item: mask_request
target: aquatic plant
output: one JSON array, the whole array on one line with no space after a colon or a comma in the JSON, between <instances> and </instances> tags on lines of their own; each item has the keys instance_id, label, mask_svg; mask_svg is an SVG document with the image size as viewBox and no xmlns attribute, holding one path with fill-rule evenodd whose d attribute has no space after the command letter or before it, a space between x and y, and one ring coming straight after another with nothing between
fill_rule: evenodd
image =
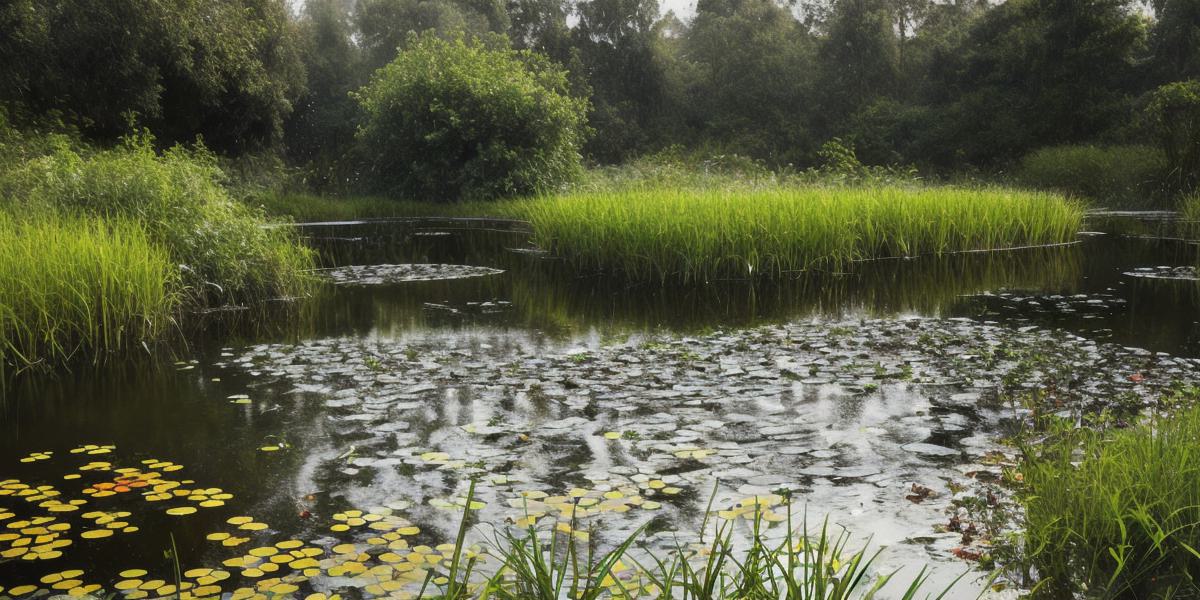
<instances>
[{"instance_id":1,"label":"aquatic plant","mask_svg":"<svg viewBox=\"0 0 1200 600\"><path fill-rule=\"evenodd\" d=\"M182 272L179 278L185 299L196 305L246 302L270 297L299 295L307 291L310 279L305 273L312 265L312 257L288 228L262 228L263 220L257 212L232 199L221 184L222 175L213 157L205 152L177 148L158 154L147 139L137 138L113 150L90 151L61 146L48 155L33 158L0 174L0 208L18 217L32 212L57 213L81 218L120 219L138 223L151 241L166 250Z\"/></svg>"},{"instance_id":2,"label":"aquatic plant","mask_svg":"<svg viewBox=\"0 0 1200 600\"><path fill-rule=\"evenodd\" d=\"M692 282L783 276L807 270L838 269L851 261L1058 243L1072 240L1082 220L1081 207L1056 195L998 189L921 188L779 188L749 191L667 189L651 188L608 193L582 193L532 199L517 203L512 209L531 221L537 243L564 257L576 270L608 272L632 279Z\"/></svg>"},{"instance_id":3,"label":"aquatic plant","mask_svg":"<svg viewBox=\"0 0 1200 600\"><path fill-rule=\"evenodd\" d=\"M1048 443L1025 448L1024 479L1028 487L1025 499L1028 556L1041 581L1037 588L1042 597L1057 598L1083 592L1087 597L1118 598L1159 598L1194 595L1198 590L1196 578L1200 573L1200 455L1195 442L1200 436L1200 409L1190 408L1178 414L1160 414L1142 424L1124 429L1097 430L1060 422L1051 429Z\"/></svg>"},{"instance_id":4,"label":"aquatic plant","mask_svg":"<svg viewBox=\"0 0 1200 600\"><path fill-rule=\"evenodd\" d=\"M167 250L153 243L138 225L122 220L108 222L44 215L19 220L0 210L0 364L7 363L19 369L40 364L64 361L84 352L99 354L121 350L159 336L168 326L178 303L178 271Z\"/></svg>"},{"instance_id":5,"label":"aquatic plant","mask_svg":"<svg viewBox=\"0 0 1200 600\"><path fill-rule=\"evenodd\" d=\"M1186 237L1194 239L1200 237L1200 193L1191 193L1181 198L1178 205L1179 217L1181 233Z\"/></svg>"},{"instance_id":6,"label":"aquatic plant","mask_svg":"<svg viewBox=\"0 0 1200 600\"><path fill-rule=\"evenodd\" d=\"M545 532L529 524L523 536L507 530L493 546L503 564L498 573L487 582L481 598L554 600L558 598L653 598L664 599L785 598L797 600L837 600L874 597L896 577L896 573L872 573L871 566L877 554L869 555L866 549L849 550L849 533L832 534L827 522L812 536L805 524L793 524L790 503L787 510L786 531L781 540L767 541L764 514L755 503L750 544L741 549L733 540L733 524L727 520L714 527L712 541L656 553L639 547L646 533L645 526L637 529L606 552L597 554L593 545L587 543L587 532L576 530L573 525ZM895 583L904 591L895 597L905 600L915 599L929 578L924 568L909 580ZM935 597L943 598L962 577L962 575Z\"/></svg>"}]
</instances>

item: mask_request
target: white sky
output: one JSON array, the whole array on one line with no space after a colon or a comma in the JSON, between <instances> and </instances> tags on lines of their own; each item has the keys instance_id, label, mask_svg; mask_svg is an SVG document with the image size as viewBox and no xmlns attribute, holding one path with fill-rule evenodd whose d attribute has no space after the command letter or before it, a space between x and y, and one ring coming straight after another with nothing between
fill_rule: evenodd
<instances>
[{"instance_id":1,"label":"white sky","mask_svg":"<svg viewBox=\"0 0 1200 600\"><path fill-rule=\"evenodd\" d=\"M669 11L673 10L678 17L686 21L695 15L696 0L659 0L661 13L664 14ZM288 4L292 10L298 12L302 7L304 0L287 0Z\"/></svg>"}]
</instances>

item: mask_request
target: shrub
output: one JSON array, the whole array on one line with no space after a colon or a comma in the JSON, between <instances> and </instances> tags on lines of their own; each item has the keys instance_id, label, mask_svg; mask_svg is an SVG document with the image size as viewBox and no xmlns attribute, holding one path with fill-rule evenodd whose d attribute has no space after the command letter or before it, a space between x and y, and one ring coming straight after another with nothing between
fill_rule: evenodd
<instances>
[{"instance_id":1,"label":"shrub","mask_svg":"<svg viewBox=\"0 0 1200 600\"><path fill-rule=\"evenodd\" d=\"M81 351L100 353L118 350L155 337L167 327L178 299L174 292L179 273L167 252L148 238L139 225L124 221L105 223L94 220L60 218L51 214L19 219L0 211L0 360L20 368L68 359Z\"/></svg>"},{"instance_id":2,"label":"shrub","mask_svg":"<svg viewBox=\"0 0 1200 600\"><path fill-rule=\"evenodd\" d=\"M1058 146L1040 149L1024 157L1017 171L1017 176L1021 183L1034 187L1053 190L1094 200L1109 206L1144 207L1161 201L1164 196L1164 178L1167 172L1167 163L1162 151L1150 146Z\"/></svg>"},{"instance_id":3,"label":"shrub","mask_svg":"<svg viewBox=\"0 0 1200 600\"><path fill-rule=\"evenodd\" d=\"M1039 588L1044 597L1069 597L1086 590L1086 597L1125 598L1193 597L1197 590L1195 579L1200 573L1200 450L1195 443L1200 437L1200 409L1191 408L1178 415L1160 416L1147 423L1123 430L1103 431L1073 428L1073 423L1062 424L1056 440L1039 449L1026 450L1027 461L1022 469L1029 493L1025 500L1028 542L1033 565L1043 580Z\"/></svg>"},{"instance_id":4,"label":"shrub","mask_svg":"<svg viewBox=\"0 0 1200 600\"><path fill-rule=\"evenodd\" d=\"M1172 182L1177 190L1186 192L1195 189L1200 180L1200 81L1190 80L1164 85L1153 92L1145 114L1166 156Z\"/></svg>"},{"instance_id":5,"label":"shrub","mask_svg":"<svg viewBox=\"0 0 1200 600\"><path fill-rule=\"evenodd\" d=\"M446 41L427 34L411 41L408 48L374 75L371 83L356 94L367 116L359 134L377 188L385 193L423 200L485 199L549 191L575 177L580 169L580 148L585 128L586 100L569 97L566 73L535 54L507 49L491 49L476 41Z\"/></svg>"},{"instance_id":6,"label":"shrub","mask_svg":"<svg viewBox=\"0 0 1200 600\"><path fill-rule=\"evenodd\" d=\"M313 264L309 252L298 244L289 228L265 229L259 213L232 199L221 185L221 173L210 154L178 148L157 155L147 140L132 141L116 149L89 153L64 146L0 174L0 194L10 212L39 211L73 216L133 221L141 225L151 241L166 249L181 271L185 294L196 304L234 302L303 292L308 276L303 272Z\"/></svg>"}]
</instances>

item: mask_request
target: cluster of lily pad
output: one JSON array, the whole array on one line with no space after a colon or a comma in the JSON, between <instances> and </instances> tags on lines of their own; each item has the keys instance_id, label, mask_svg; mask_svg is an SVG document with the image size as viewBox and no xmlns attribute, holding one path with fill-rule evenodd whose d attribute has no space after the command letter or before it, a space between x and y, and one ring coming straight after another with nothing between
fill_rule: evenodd
<instances>
[{"instance_id":1,"label":"cluster of lily pad","mask_svg":"<svg viewBox=\"0 0 1200 600\"><path fill-rule=\"evenodd\" d=\"M677 529L689 529L681 520L716 479L723 484L717 503L734 507L739 498L764 498L781 491L831 512L853 513L885 527L906 526L918 554L949 557L986 553L986 546L964 553L957 534L943 530L947 517L978 476L997 480L1005 467L987 459L999 446L989 432L1001 430L1001 421L1036 410L1094 410L1121 392L1149 400L1171 381L1198 373L1195 361L1147 354L1050 330L1007 327L965 319L871 320L790 324L689 336L633 336L587 343L484 330L455 336L409 334L403 340L335 338L255 346L220 366L247 370L264 386L290 386L298 402L323 402L330 447L320 451L333 456L304 487L332 487L336 496L378 496L368 491L398 475L406 485L392 497L447 510L461 510L466 479L484 477L479 499L483 522L500 523L511 517L500 510L526 490L560 500L550 490L568 481L601 504L607 491L634 489L653 506L667 508L657 519ZM624 524L603 531L630 531L647 520L633 512ZM1011 402L1026 392L1038 391L1043 407ZM912 494L949 477L946 493ZM534 504L534 513L555 514L559 507Z\"/></svg>"}]
</instances>

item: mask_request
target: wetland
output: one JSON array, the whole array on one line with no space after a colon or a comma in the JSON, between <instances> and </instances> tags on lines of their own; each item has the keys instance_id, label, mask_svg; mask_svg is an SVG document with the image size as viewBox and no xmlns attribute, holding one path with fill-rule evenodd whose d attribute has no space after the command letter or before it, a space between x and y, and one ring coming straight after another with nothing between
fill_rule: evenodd
<instances>
[{"instance_id":1,"label":"wetland","mask_svg":"<svg viewBox=\"0 0 1200 600\"><path fill-rule=\"evenodd\" d=\"M1200 355L1195 245L1161 234L1162 222L1126 215L1087 222L1094 231L1065 246L855 262L835 271L765 282L728 280L701 286L637 285L569 270L533 245L526 225L492 220L410 219L301 225L300 235L316 252L323 284L311 298L285 305L283 317L265 319L255 311L224 311L173 360L126 360L61 376L28 373L5 382L0 440L0 595L173 596L322 594L346 597L415 597L447 583L458 551L476 558L481 579L505 561L494 549L505 531L536 527L607 552L638 531L638 542L611 573L608 592L642 596L655 589L648 557L680 551L702 559L715 531L723 527L732 547L751 547L756 536L776 543L801 522L848 535L843 560L869 545L871 574L900 573L884 592L896 595L925 569L927 591L954 584L949 597L1012 593L1031 583L1004 566L1020 528L1020 507L1007 482L1019 471L1020 452L1010 441L1039 417L1135 419L1196 382Z\"/></svg>"}]
</instances>

